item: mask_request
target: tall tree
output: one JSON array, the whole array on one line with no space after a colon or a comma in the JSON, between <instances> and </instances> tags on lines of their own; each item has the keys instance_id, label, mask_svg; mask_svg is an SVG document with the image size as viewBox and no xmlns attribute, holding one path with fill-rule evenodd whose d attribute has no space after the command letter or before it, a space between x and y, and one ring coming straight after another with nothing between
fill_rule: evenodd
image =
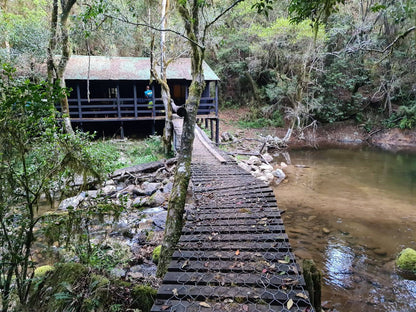
<instances>
[{"instance_id":1,"label":"tall tree","mask_svg":"<svg viewBox=\"0 0 416 312\"><path fill-rule=\"evenodd\" d=\"M70 56L70 47L68 25L68 20L71 10L76 2L76 0L53 0L51 19L51 30L48 51L48 59L47 63L48 77L49 82L54 83L55 81L59 81L59 86L64 89L66 88L64 77L63 77L66 66ZM73 134L69 112L69 107L67 95L65 95L60 101L62 117L64 122L65 129L67 133ZM54 54L58 44L58 40L60 40L61 48L61 54L57 60ZM59 8L61 12L59 15Z\"/></svg>"},{"instance_id":2,"label":"tall tree","mask_svg":"<svg viewBox=\"0 0 416 312\"><path fill-rule=\"evenodd\" d=\"M161 9L161 15L160 42L160 74L157 73L156 67L156 63L154 57L154 40L152 40L151 57L151 74L157 81L161 86L161 95L165 110L165 124L163 138L164 151L166 155L167 154L171 153L172 147L173 128L172 119L172 112L170 88L167 82L167 68L170 62L167 58L166 53L166 31L168 23L169 0L162 0Z\"/></svg>"},{"instance_id":3,"label":"tall tree","mask_svg":"<svg viewBox=\"0 0 416 312\"><path fill-rule=\"evenodd\" d=\"M181 146L178 152L177 159L177 163L172 190L169 201L167 218L164 239L162 245L160 258L157 273L158 276L162 276L166 273L174 248L179 240L184 221L183 218L186 195L191 175L191 171L192 149L193 145L197 111L202 93L205 87L203 68L203 63L205 55L205 43L208 33L209 28L220 18L235 6L244 0L237 0L209 21L204 20L204 25L200 25L200 15L209 5L206 1L188 0L176 0L176 4L184 26L186 35L191 51L191 65L192 81L189 90L189 94L185 104L185 114L183 122L183 130L181 140Z\"/></svg>"}]
</instances>

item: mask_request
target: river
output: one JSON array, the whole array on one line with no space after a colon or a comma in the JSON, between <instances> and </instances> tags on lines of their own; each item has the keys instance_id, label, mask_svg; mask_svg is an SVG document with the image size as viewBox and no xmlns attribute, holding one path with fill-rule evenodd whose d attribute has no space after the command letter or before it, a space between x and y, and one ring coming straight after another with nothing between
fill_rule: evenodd
<instances>
[{"instance_id":1,"label":"river","mask_svg":"<svg viewBox=\"0 0 416 312\"><path fill-rule=\"evenodd\" d=\"M290 152L292 165L303 165L298 167L290 165L286 170L288 177L284 182L274 189L278 205L281 209L286 211L283 216L288 236L294 252L298 259L313 258L323 273L322 302L326 310L343 312L356 311L416 311L416 281L410 277L401 275L395 268L395 257L405 247L416 248L416 154L404 153L392 153L366 148L356 149L329 149L294 151Z\"/></svg>"}]
</instances>

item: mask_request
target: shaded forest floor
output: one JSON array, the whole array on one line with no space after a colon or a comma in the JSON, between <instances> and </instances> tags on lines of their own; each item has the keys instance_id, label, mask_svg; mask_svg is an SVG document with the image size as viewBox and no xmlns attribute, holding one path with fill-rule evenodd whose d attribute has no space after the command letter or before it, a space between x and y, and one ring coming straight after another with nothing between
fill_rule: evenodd
<instances>
[{"instance_id":1,"label":"shaded forest floor","mask_svg":"<svg viewBox=\"0 0 416 312\"><path fill-rule=\"evenodd\" d=\"M308 147L315 147L320 148L330 146L336 146L373 145L384 149L393 151L402 150L408 150L416 152L416 129L411 130L389 129L375 129L371 132L367 132L364 128L354 121L345 121L329 124L318 124L316 128L309 127L301 133L295 130L290 140L288 148L292 149ZM220 122L220 135L226 132L239 138L249 138L254 139L271 135L276 137L283 138L287 132L287 128L281 127L248 128L243 126L239 121L244 119L249 113L249 108L239 108L237 109L224 109L219 112Z\"/></svg>"}]
</instances>

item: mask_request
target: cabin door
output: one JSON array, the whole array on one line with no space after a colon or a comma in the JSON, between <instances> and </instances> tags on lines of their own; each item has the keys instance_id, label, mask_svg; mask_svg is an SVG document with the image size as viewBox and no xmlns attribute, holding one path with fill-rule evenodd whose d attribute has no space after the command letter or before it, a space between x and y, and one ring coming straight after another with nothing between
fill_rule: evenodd
<instances>
[{"instance_id":1,"label":"cabin door","mask_svg":"<svg viewBox=\"0 0 416 312\"><path fill-rule=\"evenodd\" d=\"M184 85L178 84L174 84L173 87L172 97L176 105L182 105L185 103L186 99L186 86Z\"/></svg>"}]
</instances>

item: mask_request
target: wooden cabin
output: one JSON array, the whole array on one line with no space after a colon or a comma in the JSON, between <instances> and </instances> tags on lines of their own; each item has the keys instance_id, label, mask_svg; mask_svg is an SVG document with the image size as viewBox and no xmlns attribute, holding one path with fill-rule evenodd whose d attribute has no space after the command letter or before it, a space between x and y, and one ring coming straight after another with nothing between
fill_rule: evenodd
<instances>
[{"instance_id":1,"label":"wooden cabin","mask_svg":"<svg viewBox=\"0 0 416 312\"><path fill-rule=\"evenodd\" d=\"M150 59L142 57L123 57L87 56L73 55L69 60L64 75L67 87L72 90L68 97L71 121L75 126L86 127L91 131L96 127L102 129L111 126L118 125L122 131L125 126L134 124L136 129L142 130L150 125L154 133L156 122L164 120L165 111L161 96L161 86L154 82L150 86L153 92L153 96L150 100L145 97L144 93L150 80ZM170 64L167 69L167 77L172 98L175 104L179 106L184 104L188 96L188 90L191 83L191 60L187 58L181 58ZM218 77L206 63L203 64L206 85L198 111L198 120L205 120L206 125L210 121L212 132L214 131L212 124L216 122L217 138L218 134ZM109 135L111 130L106 131Z\"/></svg>"}]
</instances>

